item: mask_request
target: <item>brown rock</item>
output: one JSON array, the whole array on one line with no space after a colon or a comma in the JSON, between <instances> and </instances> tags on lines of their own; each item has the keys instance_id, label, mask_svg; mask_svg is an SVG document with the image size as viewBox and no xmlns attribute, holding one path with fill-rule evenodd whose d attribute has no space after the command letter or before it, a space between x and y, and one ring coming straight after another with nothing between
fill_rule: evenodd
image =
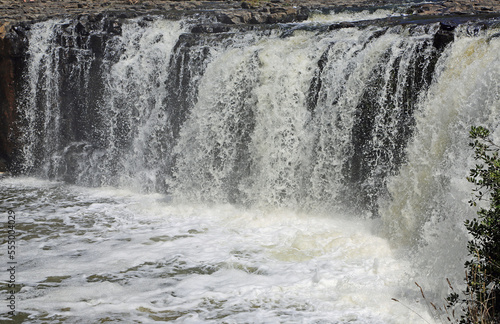
<instances>
[{"instance_id":1,"label":"brown rock","mask_svg":"<svg viewBox=\"0 0 500 324\"><path fill-rule=\"evenodd\" d=\"M4 38L8 29L10 26L10 22L6 22L0 25L0 38Z\"/></svg>"},{"instance_id":2,"label":"brown rock","mask_svg":"<svg viewBox=\"0 0 500 324\"><path fill-rule=\"evenodd\" d=\"M267 20L267 15L266 13L252 12L251 15L251 17L249 21L250 24L262 24L266 22Z\"/></svg>"}]
</instances>

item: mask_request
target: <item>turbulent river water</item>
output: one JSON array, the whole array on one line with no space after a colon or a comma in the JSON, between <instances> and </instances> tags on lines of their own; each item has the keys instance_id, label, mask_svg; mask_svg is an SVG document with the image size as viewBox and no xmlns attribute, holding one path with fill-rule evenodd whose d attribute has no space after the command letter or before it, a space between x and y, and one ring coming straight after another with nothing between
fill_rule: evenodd
<instances>
[{"instance_id":1,"label":"turbulent river water","mask_svg":"<svg viewBox=\"0 0 500 324\"><path fill-rule=\"evenodd\" d=\"M105 21L92 30L81 31L83 25L67 20L53 20L34 24L30 30L19 123L21 152L16 164L21 176L0 178L0 210L7 223L8 209L16 214L16 321L35 323L144 323L163 322L194 323L435 323L445 314L431 308L428 301L441 305L448 291L447 279L461 289L467 237L462 221L475 215L467 203L472 189L464 178L474 162L468 147L468 131L471 125L486 125L499 142L500 76L500 40L498 27L468 23L457 27L446 42L441 24L327 28L333 22L384 18L394 13L382 12L317 16L305 23L279 25L271 29L231 30L219 33L195 33L192 20L173 21L152 17L127 20L110 33ZM3 272L1 286L8 298L8 272ZM0 253L7 267L8 245L5 240ZM426 291L425 301L415 281Z\"/></svg>"}]
</instances>

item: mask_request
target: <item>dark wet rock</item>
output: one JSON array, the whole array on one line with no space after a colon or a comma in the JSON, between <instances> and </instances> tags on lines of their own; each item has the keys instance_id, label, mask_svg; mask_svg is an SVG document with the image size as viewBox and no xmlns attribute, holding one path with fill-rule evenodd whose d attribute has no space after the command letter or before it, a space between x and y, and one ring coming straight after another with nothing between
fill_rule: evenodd
<instances>
[{"instance_id":1,"label":"dark wet rock","mask_svg":"<svg viewBox=\"0 0 500 324\"><path fill-rule=\"evenodd\" d=\"M0 157L0 179L8 169L8 164L6 160L6 159Z\"/></svg>"},{"instance_id":2,"label":"dark wet rock","mask_svg":"<svg viewBox=\"0 0 500 324\"><path fill-rule=\"evenodd\" d=\"M447 45L453 41L454 37L454 36L453 32L457 25L452 23L440 23L440 27L439 29L435 35L434 39L433 46L439 50L443 50Z\"/></svg>"},{"instance_id":3,"label":"dark wet rock","mask_svg":"<svg viewBox=\"0 0 500 324\"><path fill-rule=\"evenodd\" d=\"M342 22L340 23L336 23L329 26L329 30L334 30L338 29L345 28L355 27L356 25L354 23L350 22Z\"/></svg>"},{"instance_id":4,"label":"dark wet rock","mask_svg":"<svg viewBox=\"0 0 500 324\"><path fill-rule=\"evenodd\" d=\"M3 169L7 169L13 158L15 147L13 139L17 136L17 127L15 121L17 120L16 105L16 94L19 90L22 63L25 44L25 39L21 33L26 29L19 27L14 29L7 25L7 31L5 31L4 37L0 38L0 158L2 161Z\"/></svg>"},{"instance_id":5,"label":"dark wet rock","mask_svg":"<svg viewBox=\"0 0 500 324\"><path fill-rule=\"evenodd\" d=\"M227 32L231 29L227 26L222 24L212 24L210 25L207 24L203 25L198 25L194 26L191 30L191 33L197 34L198 33L220 33Z\"/></svg>"}]
</instances>

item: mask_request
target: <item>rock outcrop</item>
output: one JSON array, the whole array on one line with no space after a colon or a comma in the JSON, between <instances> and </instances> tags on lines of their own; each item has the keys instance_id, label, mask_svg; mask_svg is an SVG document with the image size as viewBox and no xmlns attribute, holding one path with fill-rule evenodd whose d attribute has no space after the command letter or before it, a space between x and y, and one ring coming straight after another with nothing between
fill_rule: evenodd
<instances>
[{"instance_id":1,"label":"rock outcrop","mask_svg":"<svg viewBox=\"0 0 500 324\"><path fill-rule=\"evenodd\" d=\"M298 21L307 19L309 13L314 11L337 10L344 8L374 8L402 6L401 1L393 0L306 0L254 0L238 1L230 0L220 1L138 0L22 0L25 2L9 0L0 0L0 27L7 23L17 23L21 21L38 21L53 17L83 15L119 13L129 16L136 16L148 14L161 14L173 16L180 16L196 12L208 13L217 11L217 17L221 23L236 24L255 24ZM423 15L447 15L500 13L500 0L448 0L415 4L407 7L408 14Z\"/></svg>"},{"instance_id":2,"label":"rock outcrop","mask_svg":"<svg viewBox=\"0 0 500 324\"><path fill-rule=\"evenodd\" d=\"M13 151L12 139L16 136L16 93L21 90L19 88L21 74L22 60L22 40L16 31L17 27L7 32L5 27L10 27L8 23L0 28L0 64L0 172L3 172L12 161Z\"/></svg>"}]
</instances>

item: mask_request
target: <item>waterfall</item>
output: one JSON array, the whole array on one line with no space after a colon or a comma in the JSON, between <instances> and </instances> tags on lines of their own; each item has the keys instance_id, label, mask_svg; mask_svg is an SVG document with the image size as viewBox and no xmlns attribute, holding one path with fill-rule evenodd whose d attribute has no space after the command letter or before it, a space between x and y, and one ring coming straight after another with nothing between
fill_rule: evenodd
<instances>
[{"instance_id":1,"label":"waterfall","mask_svg":"<svg viewBox=\"0 0 500 324\"><path fill-rule=\"evenodd\" d=\"M52 35L52 29L59 25L55 20L33 26L29 51L30 59L28 60L25 77L28 83L24 95L25 101L21 107L21 114L26 123L22 133L22 141L23 168L24 172L28 172L50 158L60 139L59 132L59 124L60 106L58 101L60 86L59 74L57 72L59 57Z\"/></svg>"},{"instance_id":2,"label":"waterfall","mask_svg":"<svg viewBox=\"0 0 500 324\"><path fill-rule=\"evenodd\" d=\"M201 17L174 21L159 17L125 18L94 16L38 22L17 33L26 32L21 92L17 100L17 170L26 177L1 176L0 207L16 215L16 239L23 248L14 256L19 262L15 294L20 318L82 322L122 321L233 322L249 321L280 322L434 323L443 318L424 303L414 282L418 282L429 300L439 306L449 292L446 277L462 292L468 234L462 223L476 215L468 203L473 187L465 179L475 162L467 142L470 125L481 125L491 129L494 142L500 143L500 34L498 25L485 22L453 23L420 21L412 24L403 17L358 23L354 20L387 17L386 11L316 17L299 24L221 26Z\"/></svg>"},{"instance_id":3,"label":"waterfall","mask_svg":"<svg viewBox=\"0 0 500 324\"><path fill-rule=\"evenodd\" d=\"M139 191L169 193L179 200L225 203L247 206L278 206L307 211L326 212L345 209L364 217L382 217L385 232L396 241L412 244L424 236L428 241L440 233L432 227L450 223L452 233L461 222L470 188L463 180L471 161L467 146L467 130L470 125L481 124L497 129L495 113L499 106L498 38L494 28L485 31L468 24L457 29L454 36L439 24L328 28L319 23L282 25L270 30L244 29L218 33L191 32L189 23L148 17L119 22L103 20L84 25L77 21L54 20L35 24L30 32L21 115L22 170L27 173L88 186L115 186L133 188Z\"/></svg>"},{"instance_id":4,"label":"waterfall","mask_svg":"<svg viewBox=\"0 0 500 324\"><path fill-rule=\"evenodd\" d=\"M395 174L404 157L405 143L412 133L414 105L420 94L425 92L430 82L439 51L432 44L439 25L404 29L400 27L388 28L349 29L326 32L297 30L285 37L280 33L249 39L243 48L240 44L225 48L211 62L201 80L198 100L183 127L176 151L178 155L175 190L180 195L208 201L226 201L253 205L258 204L320 209L335 208L343 204L375 211L379 194L383 192L387 176Z\"/></svg>"},{"instance_id":5,"label":"waterfall","mask_svg":"<svg viewBox=\"0 0 500 324\"><path fill-rule=\"evenodd\" d=\"M477 30L473 26L465 25L456 30L455 40L447 49L438 62L432 86L419 100L416 115L415 136L408 142L406 163L401 166L399 172L388 180L388 189L391 198L385 201L380 211L387 236L399 243L419 247L414 257L419 268L425 270L421 277L442 276L442 270L446 268L446 275L455 278L463 277L463 260L467 254L465 242L469 239L462 221L475 217L475 210L469 207L468 201L472 198L472 185L467 182L468 171L474 167L473 153L469 146L468 135L471 125L481 125L491 129L494 142L500 143L499 125L500 97L500 43L498 30ZM435 281L444 285L445 281Z\"/></svg>"},{"instance_id":6,"label":"waterfall","mask_svg":"<svg viewBox=\"0 0 500 324\"><path fill-rule=\"evenodd\" d=\"M21 106L21 115L26 121L23 128L23 169L28 172L85 185L98 186L103 185L138 186L148 191L159 191L165 187L165 179L170 174L171 154L176 126L171 126L176 118L175 108L169 109L169 103L175 95L176 85L167 87L176 72L175 67L177 58L173 55L177 41L183 30L179 22L160 20L152 21L143 20L125 23L116 35L89 30L82 36L70 22L60 21L51 21L34 24L28 52L29 57L25 77L27 81L24 91L25 100Z\"/></svg>"}]
</instances>

